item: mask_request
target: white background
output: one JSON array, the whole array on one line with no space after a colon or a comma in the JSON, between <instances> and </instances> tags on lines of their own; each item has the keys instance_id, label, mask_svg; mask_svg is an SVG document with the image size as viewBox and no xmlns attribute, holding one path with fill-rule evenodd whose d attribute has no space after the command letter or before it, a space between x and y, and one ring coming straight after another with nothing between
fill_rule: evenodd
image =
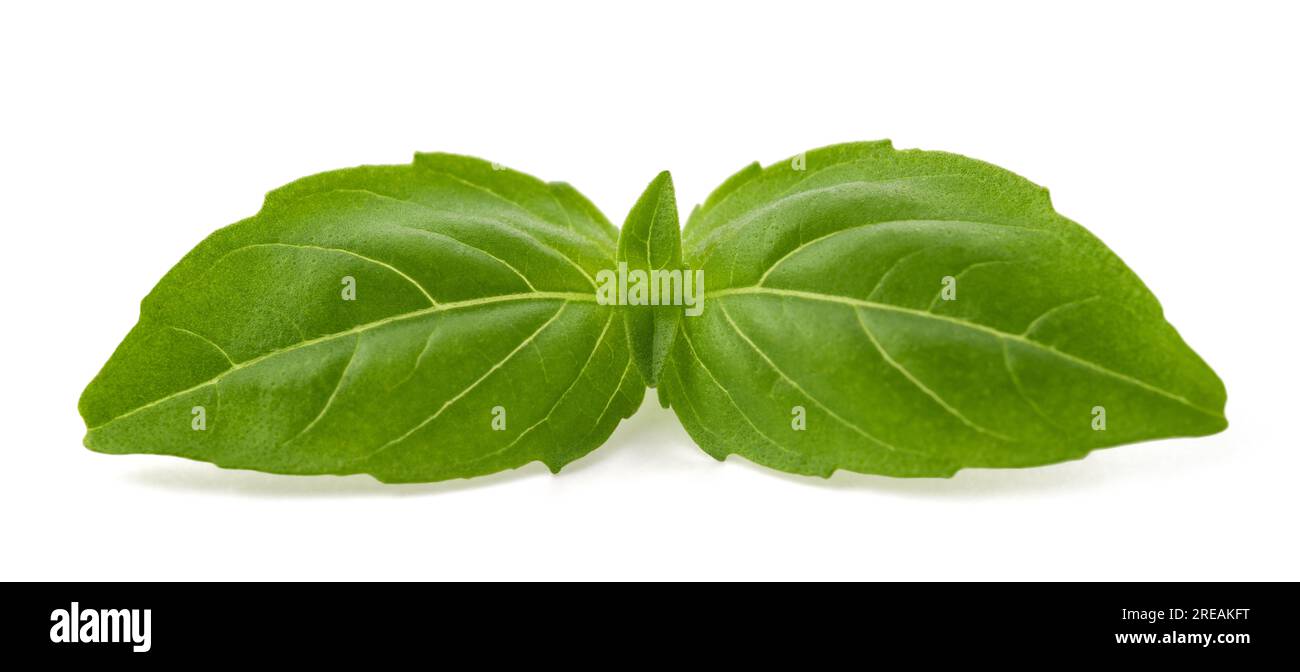
<instances>
[{"instance_id":1,"label":"white background","mask_svg":"<svg viewBox=\"0 0 1300 672\"><path fill-rule=\"evenodd\" d=\"M565 4L214 3L204 10L171 3L8 3L0 12L0 192L3 324L0 328L0 579L1133 579L1300 579L1296 334L1299 163L1296 8L1280 2L1168 3L714 3L685 2ZM748 160L774 161L826 143L879 138L986 159L1051 187L1057 209L1088 227L1122 256L1161 298L1171 322L1227 382L1231 428L1217 436L1114 448L1068 464L1025 470L964 472L951 480L900 480L841 473L826 481L770 472L734 457L721 464L703 454L653 398L599 450L553 477L538 464L491 477L433 485L383 486L366 477L276 477L163 457L99 455L82 448L77 397L137 318L138 302L177 259L214 229L257 211L263 192L302 175L361 163L405 163L416 149L481 155L547 179L570 181L618 223L657 170L673 169L683 213Z\"/></svg>"}]
</instances>

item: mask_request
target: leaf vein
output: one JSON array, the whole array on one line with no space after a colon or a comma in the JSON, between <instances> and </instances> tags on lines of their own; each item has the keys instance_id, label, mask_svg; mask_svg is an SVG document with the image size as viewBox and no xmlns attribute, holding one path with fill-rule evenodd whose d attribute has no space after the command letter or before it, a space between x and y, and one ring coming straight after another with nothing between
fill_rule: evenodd
<instances>
[{"instance_id":1,"label":"leaf vein","mask_svg":"<svg viewBox=\"0 0 1300 672\"><path fill-rule=\"evenodd\" d=\"M291 438L281 443L280 448L288 445L307 433L324 417L333 404L355 360L361 344L361 336L357 335L354 347L343 369L330 394L314 418Z\"/></svg>"},{"instance_id":2,"label":"leaf vein","mask_svg":"<svg viewBox=\"0 0 1300 672\"><path fill-rule=\"evenodd\" d=\"M1098 294L1087 298L1064 303L1049 309L1031 321L1021 334L1022 337L1027 337L1046 319L1057 312L1070 307L1090 302L1101 298Z\"/></svg>"},{"instance_id":3,"label":"leaf vein","mask_svg":"<svg viewBox=\"0 0 1300 672\"><path fill-rule=\"evenodd\" d=\"M191 330L167 324L166 328L195 337L201 340L214 348L233 366L236 364L233 359L222 347L209 338Z\"/></svg>"},{"instance_id":4,"label":"leaf vein","mask_svg":"<svg viewBox=\"0 0 1300 672\"><path fill-rule=\"evenodd\" d=\"M728 389L719 382L699 356L689 336L689 330L684 328L681 334L693 358L700 366L716 387L720 389L734 408L739 412L741 416L759 436L766 440L783 453L803 459L798 453L789 449L772 439L758 427L744 410L736 401Z\"/></svg>"},{"instance_id":5,"label":"leaf vein","mask_svg":"<svg viewBox=\"0 0 1300 672\"><path fill-rule=\"evenodd\" d=\"M868 327L862 316L863 310L859 308L852 308L858 323L864 333L885 361L900 373L911 383L930 398L948 413L973 430L1009 442L1014 442L1014 439L984 427L969 419L913 374L908 368L891 356Z\"/></svg>"},{"instance_id":6,"label":"leaf vein","mask_svg":"<svg viewBox=\"0 0 1300 672\"><path fill-rule=\"evenodd\" d=\"M239 247L224 254L209 266L209 271L226 258L240 251L264 247L281 247L341 253L349 255L380 266L398 275L418 289L431 306L438 304L424 286L402 271L390 264L344 248L320 246L315 245L279 242L267 242L250 244Z\"/></svg>"},{"instance_id":7,"label":"leaf vein","mask_svg":"<svg viewBox=\"0 0 1300 672\"><path fill-rule=\"evenodd\" d=\"M1194 410L1216 418L1223 418L1221 413L1202 407L1184 397L1137 378L1115 371L1095 362L1076 356L1023 336L1001 331L992 327L947 316L908 308L847 297L796 290L790 290L760 287L727 288L710 293L705 296L719 297L742 295L769 295L843 304L869 309L910 315L927 319L948 322L958 326L985 333L998 338L1011 340L1049 353L1077 365L1128 383L1182 404Z\"/></svg>"},{"instance_id":8,"label":"leaf vein","mask_svg":"<svg viewBox=\"0 0 1300 672\"><path fill-rule=\"evenodd\" d=\"M875 186L941 177L958 176L956 173L946 174L905 176L875 180L858 180L846 181L822 187L800 191L791 191L814 173L810 173L787 189L781 196L747 212L733 220L709 232L696 247L700 249L702 258L701 265L713 255L712 249L718 246L726 234L756 219L763 214L777 209L791 200L806 197L816 197L822 194L852 188Z\"/></svg>"},{"instance_id":9,"label":"leaf vein","mask_svg":"<svg viewBox=\"0 0 1300 672\"><path fill-rule=\"evenodd\" d=\"M555 313L502 359L494 364L481 376L441 405L437 411L403 434L389 441L373 451L350 462L358 462L370 460L394 446L401 443L437 419L444 411L473 390L512 359L515 355L533 342L537 336L558 319L570 302L565 301Z\"/></svg>"},{"instance_id":10,"label":"leaf vein","mask_svg":"<svg viewBox=\"0 0 1300 672\"><path fill-rule=\"evenodd\" d=\"M550 419L554 412L582 378L593 360L595 355L604 339L616 312L611 310L610 314L587 359L572 381L550 406L545 416L528 427L513 440L505 446L497 450L464 463L463 465L474 464L491 458L506 452L529 434L537 427ZM617 394L618 387L614 390ZM621 387L621 379L618 386Z\"/></svg>"},{"instance_id":11,"label":"leaf vein","mask_svg":"<svg viewBox=\"0 0 1300 672\"><path fill-rule=\"evenodd\" d=\"M239 363L223 371L211 379L152 401L118 415L88 429L94 431L111 423L152 407L216 383L226 376L274 357L342 337L362 333L397 322L446 311L505 302L528 300L553 300L595 302L595 295L553 292L536 292L494 296L440 304L408 313L403 313L353 327L347 330L321 336L278 349Z\"/></svg>"},{"instance_id":12,"label":"leaf vein","mask_svg":"<svg viewBox=\"0 0 1300 672\"><path fill-rule=\"evenodd\" d=\"M787 383L837 421L867 439L889 450L896 452L919 454L914 451L906 450L893 445L877 437L839 415L810 393L777 366L769 356L743 332L731 317L724 303L720 305L724 317L735 333L764 360L767 365Z\"/></svg>"}]
</instances>

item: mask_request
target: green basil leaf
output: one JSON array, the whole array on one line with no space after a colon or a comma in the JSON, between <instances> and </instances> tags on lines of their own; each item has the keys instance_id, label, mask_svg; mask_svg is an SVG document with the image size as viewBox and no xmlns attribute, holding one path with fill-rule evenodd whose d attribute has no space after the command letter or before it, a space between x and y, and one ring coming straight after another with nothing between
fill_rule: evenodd
<instances>
[{"instance_id":1,"label":"green basil leaf","mask_svg":"<svg viewBox=\"0 0 1300 672\"><path fill-rule=\"evenodd\" d=\"M812 151L763 169L753 164L731 178L693 213L683 235L686 265L704 271L708 286L703 316L683 319L660 388L661 400L672 406L693 438L718 460L733 452L778 470L827 476L837 469L900 476L947 476L964 467L1022 467L1079 458L1093 449L1162 437L1205 435L1223 430L1226 395L1221 381L1167 322L1155 297L1116 255L1080 226L1053 211L1047 191L996 166L946 153L896 150L883 142L840 145Z\"/></svg>"},{"instance_id":2,"label":"green basil leaf","mask_svg":"<svg viewBox=\"0 0 1300 672\"><path fill-rule=\"evenodd\" d=\"M550 184L478 159L427 153L409 165L360 167L307 177L271 193L258 215L217 231L182 259L144 300L139 321L82 396L80 409L89 429L84 443L100 453L167 453L230 467L294 474L370 474L385 482L431 481L490 473L539 460L555 470L599 446L640 404L644 391L615 308L596 303L593 276L614 263L616 230L588 201L566 184Z\"/></svg>"},{"instance_id":3,"label":"green basil leaf","mask_svg":"<svg viewBox=\"0 0 1300 672\"><path fill-rule=\"evenodd\" d=\"M672 301L670 288L680 292L684 286L680 276L663 284L651 273L682 270L680 233L673 182L668 171L664 171L653 180L631 210L620 233L618 245L619 274L644 274L641 286L645 288L645 301L654 300L654 304L631 305L624 309L625 324L632 353L643 379L652 387L658 385L659 375L667 358L683 312L682 300ZM648 295L653 290L655 297Z\"/></svg>"}]
</instances>

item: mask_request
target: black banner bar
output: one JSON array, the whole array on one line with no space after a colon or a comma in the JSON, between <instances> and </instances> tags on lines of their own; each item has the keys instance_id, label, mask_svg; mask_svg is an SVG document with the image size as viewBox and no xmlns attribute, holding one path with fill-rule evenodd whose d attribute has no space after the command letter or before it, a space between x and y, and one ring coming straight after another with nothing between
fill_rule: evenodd
<instances>
[{"instance_id":1,"label":"black banner bar","mask_svg":"<svg viewBox=\"0 0 1300 672\"><path fill-rule=\"evenodd\" d=\"M716 659L812 662L831 651L862 651L864 665L881 653L971 660L986 655L1049 662L1088 660L1290 660L1297 640L1296 584L936 584L529 585L186 583L103 583L95 584L7 584L0 628L8 655L29 655L38 661L117 659L120 664L147 665L162 661L315 660L338 662L341 656L463 654L550 656L561 650L579 651L616 644L635 660L683 649Z\"/></svg>"}]
</instances>

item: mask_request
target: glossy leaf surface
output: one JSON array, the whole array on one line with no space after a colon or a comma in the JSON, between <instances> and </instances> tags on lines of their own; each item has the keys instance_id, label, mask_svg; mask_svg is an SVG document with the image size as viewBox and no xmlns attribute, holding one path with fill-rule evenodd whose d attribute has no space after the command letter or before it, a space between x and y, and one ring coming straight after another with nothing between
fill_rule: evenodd
<instances>
[{"instance_id":1,"label":"glossy leaf surface","mask_svg":"<svg viewBox=\"0 0 1300 672\"><path fill-rule=\"evenodd\" d=\"M683 319L660 390L696 441L718 459L734 452L764 465L797 473L828 475L837 469L901 476L947 476L964 467L1021 467L1078 458L1093 449L1150 439L1215 433L1226 427L1224 385L1166 321L1155 297L1118 257L1082 227L1055 212L1045 189L996 166L948 153L896 150L886 142L831 146L764 168L752 164L728 180L693 213L683 234L685 264L705 271L709 287L703 316Z\"/></svg>"},{"instance_id":2,"label":"glossy leaf surface","mask_svg":"<svg viewBox=\"0 0 1300 672\"><path fill-rule=\"evenodd\" d=\"M540 459L555 471L603 443L618 422L636 409L645 391L614 309L595 303L593 274L612 265L617 232L591 204L568 185L546 183L477 159L429 153L410 165L361 167L308 177L271 193L259 215L216 232L185 257L143 301L139 322L85 392L79 406L89 428L85 445L103 453L167 453L233 467L294 474L370 474L384 481L431 481L490 473Z\"/></svg>"}]
</instances>

